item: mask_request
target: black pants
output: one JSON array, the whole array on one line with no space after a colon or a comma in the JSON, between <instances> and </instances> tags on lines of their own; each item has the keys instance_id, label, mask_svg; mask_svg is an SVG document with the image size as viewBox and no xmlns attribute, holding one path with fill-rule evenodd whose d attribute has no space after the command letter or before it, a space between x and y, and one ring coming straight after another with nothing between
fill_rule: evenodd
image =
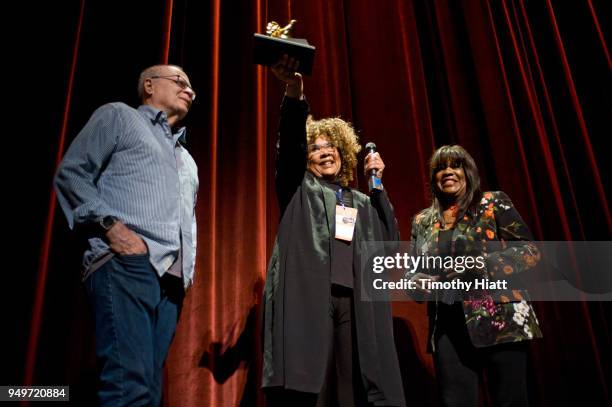
<instances>
[{"instance_id":1,"label":"black pants","mask_svg":"<svg viewBox=\"0 0 612 407\"><path fill-rule=\"evenodd\" d=\"M456 407L460 406L473 407L478 406L478 386L480 378L485 380L489 397L493 407L528 407L528 402L526 386L526 343L507 343L484 348L475 348L471 342L465 324L461 302L450 306L438 303L438 321L436 328L434 362L441 392L442 405L446 407Z\"/></svg>"},{"instance_id":2,"label":"black pants","mask_svg":"<svg viewBox=\"0 0 612 407\"><path fill-rule=\"evenodd\" d=\"M267 406L272 407L307 407L318 407L337 406L342 407L369 406L363 384L362 385L355 335L355 327L352 289L332 284L329 314L329 348L325 379L320 394L314 394L282 389L271 389L266 392Z\"/></svg>"}]
</instances>

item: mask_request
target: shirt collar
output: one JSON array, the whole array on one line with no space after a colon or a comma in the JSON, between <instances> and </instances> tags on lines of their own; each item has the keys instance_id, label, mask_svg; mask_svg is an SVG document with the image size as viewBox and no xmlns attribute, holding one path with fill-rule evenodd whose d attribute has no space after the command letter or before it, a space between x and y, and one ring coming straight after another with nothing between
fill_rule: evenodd
<instances>
[{"instance_id":1,"label":"shirt collar","mask_svg":"<svg viewBox=\"0 0 612 407\"><path fill-rule=\"evenodd\" d=\"M153 125L160 124L162 127L164 124L168 125L167 120L167 116L165 112L161 110L157 109L150 105L144 104L138 107L138 109L146 118L150 120ZM181 144L186 145L186 129L184 126L177 129L176 130L172 129L173 138L177 139Z\"/></svg>"}]
</instances>

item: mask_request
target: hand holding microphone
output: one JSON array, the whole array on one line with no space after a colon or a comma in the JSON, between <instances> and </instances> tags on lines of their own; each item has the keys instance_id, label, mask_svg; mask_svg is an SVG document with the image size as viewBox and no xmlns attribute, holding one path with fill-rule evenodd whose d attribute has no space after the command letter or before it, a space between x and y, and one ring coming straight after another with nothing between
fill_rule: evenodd
<instances>
[{"instance_id":1,"label":"hand holding microphone","mask_svg":"<svg viewBox=\"0 0 612 407\"><path fill-rule=\"evenodd\" d=\"M379 154L376 150L376 145L372 142L368 142L365 147L367 154L365 158L364 166L365 174L369 177L368 181L368 185L370 192L374 189L382 190L383 189L381 180L385 166Z\"/></svg>"}]
</instances>

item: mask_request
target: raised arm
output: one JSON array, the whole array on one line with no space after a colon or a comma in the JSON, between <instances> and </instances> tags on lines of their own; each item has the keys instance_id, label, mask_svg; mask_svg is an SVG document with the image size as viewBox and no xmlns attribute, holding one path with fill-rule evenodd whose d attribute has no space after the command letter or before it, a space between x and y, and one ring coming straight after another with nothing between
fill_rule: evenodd
<instances>
[{"instance_id":1,"label":"raised arm","mask_svg":"<svg viewBox=\"0 0 612 407\"><path fill-rule=\"evenodd\" d=\"M295 71L300 63L286 56L271 68L272 73L280 80L286 84L286 92L281 106L281 110L276 147L276 187L281 216L303 179L306 168L307 156L306 123L309 110L308 104L303 95L303 83L301 75Z\"/></svg>"}]
</instances>

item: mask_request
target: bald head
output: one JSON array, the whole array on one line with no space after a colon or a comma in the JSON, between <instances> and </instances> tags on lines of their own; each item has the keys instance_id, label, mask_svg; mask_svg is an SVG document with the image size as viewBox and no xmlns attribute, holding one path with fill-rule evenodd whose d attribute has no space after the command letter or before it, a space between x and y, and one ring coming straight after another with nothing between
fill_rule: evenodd
<instances>
[{"instance_id":1,"label":"bald head","mask_svg":"<svg viewBox=\"0 0 612 407\"><path fill-rule=\"evenodd\" d=\"M174 73L171 68L177 69L184 73L182 67L175 65L165 65L161 64L148 67L142 71L139 77L138 84L138 95L140 100L143 101L145 96L144 91L144 84L145 80L154 76L161 76Z\"/></svg>"},{"instance_id":2,"label":"bald head","mask_svg":"<svg viewBox=\"0 0 612 407\"><path fill-rule=\"evenodd\" d=\"M138 87L138 92L141 99L141 103L151 106L166 113L169 124L173 126L179 121L183 119L190 109L195 97L195 91L193 90L188 77L181 67L174 65L155 65L144 70L140 75Z\"/></svg>"}]
</instances>

